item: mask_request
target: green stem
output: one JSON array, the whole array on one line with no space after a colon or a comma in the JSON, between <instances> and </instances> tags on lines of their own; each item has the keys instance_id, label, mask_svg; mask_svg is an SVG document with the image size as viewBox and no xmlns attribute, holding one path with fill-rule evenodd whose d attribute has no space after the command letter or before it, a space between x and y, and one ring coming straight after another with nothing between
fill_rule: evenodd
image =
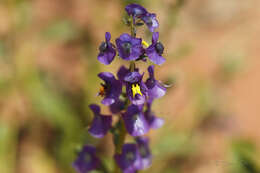
<instances>
[{"instance_id":1,"label":"green stem","mask_svg":"<svg viewBox=\"0 0 260 173\"><path fill-rule=\"evenodd\" d=\"M119 138L118 142L116 146L116 154L121 154L122 147L124 143L126 136L126 131L124 123L121 117L120 118L119 122L120 124L119 129L120 135L119 133Z\"/></svg>"},{"instance_id":2,"label":"green stem","mask_svg":"<svg viewBox=\"0 0 260 173\"><path fill-rule=\"evenodd\" d=\"M133 72L135 68L135 61L131 61L130 64L129 68L131 72Z\"/></svg>"},{"instance_id":3,"label":"green stem","mask_svg":"<svg viewBox=\"0 0 260 173\"><path fill-rule=\"evenodd\" d=\"M131 26L130 24L131 30L131 35L132 37L136 37L136 27L135 26L133 16L131 19ZM135 61L131 61L130 64L130 68L129 68L131 72L133 72L135 68Z\"/></svg>"},{"instance_id":4,"label":"green stem","mask_svg":"<svg viewBox=\"0 0 260 173\"><path fill-rule=\"evenodd\" d=\"M131 26L130 24L131 30L131 35L132 37L136 37L136 30L135 25L132 17L131 20Z\"/></svg>"}]
</instances>

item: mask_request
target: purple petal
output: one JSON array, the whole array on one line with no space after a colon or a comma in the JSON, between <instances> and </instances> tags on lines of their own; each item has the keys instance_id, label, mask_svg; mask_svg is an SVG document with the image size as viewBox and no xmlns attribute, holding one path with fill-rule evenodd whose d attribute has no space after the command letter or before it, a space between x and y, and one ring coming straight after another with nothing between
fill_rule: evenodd
<instances>
[{"instance_id":1,"label":"purple petal","mask_svg":"<svg viewBox=\"0 0 260 173\"><path fill-rule=\"evenodd\" d=\"M135 60L141 56L144 51L141 44L142 40L139 38L137 38L133 37L126 33L120 35L120 37L116 39L116 43L118 51L119 56L123 59L126 60ZM126 49L125 45L127 44L129 47Z\"/></svg>"},{"instance_id":2,"label":"purple petal","mask_svg":"<svg viewBox=\"0 0 260 173\"><path fill-rule=\"evenodd\" d=\"M110 47L104 52L100 52L98 56L98 59L102 64L107 65L109 64L114 60L116 53L115 49L111 47Z\"/></svg>"},{"instance_id":3,"label":"purple petal","mask_svg":"<svg viewBox=\"0 0 260 173\"><path fill-rule=\"evenodd\" d=\"M100 102L103 104L107 106L108 106L114 103L115 101L115 99L113 98L105 98Z\"/></svg>"},{"instance_id":4,"label":"purple petal","mask_svg":"<svg viewBox=\"0 0 260 173\"><path fill-rule=\"evenodd\" d=\"M160 65L164 63L165 62L165 58L161 56L156 52L155 48L150 48L152 49L147 48L146 53L150 60L154 63L158 65Z\"/></svg>"},{"instance_id":5,"label":"purple petal","mask_svg":"<svg viewBox=\"0 0 260 173\"><path fill-rule=\"evenodd\" d=\"M113 104L119 97L122 91L122 83L118 80L116 80L113 74L109 72L102 72L97 75L106 82L105 85L106 86L105 93L105 97L102 101L102 104L107 105L107 106Z\"/></svg>"},{"instance_id":6,"label":"purple petal","mask_svg":"<svg viewBox=\"0 0 260 173\"><path fill-rule=\"evenodd\" d=\"M131 83L135 83L139 82L142 78L142 75L138 72L133 71L135 72L130 72L127 74L126 75L124 78L125 81Z\"/></svg>"},{"instance_id":7,"label":"purple petal","mask_svg":"<svg viewBox=\"0 0 260 173\"><path fill-rule=\"evenodd\" d=\"M119 100L116 101L116 102L111 105L110 104L110 108L109 106L111 112L114 114L118 113L124 109L125 105L125 103L123 101Z\"/></svg>"},{"instance_id":8,"label":"purple petal","mask_svg":"<svg viewBox=\"0 0 260 173\"><path fill-rule=\"evenodd\" d=\"M95 104L91 104L90 106L89 104L89 107L92 111L94 114L100 114L100 107L99 106Z\"/></svg>"},{"instance_id":9,"label":"purple petal","mask_svg":"<svg viewBox=\"0 0 260 173\"><path fill-rule=\"evenodd\" d=\"M105 38L107 42L109 42L111 38L111 36L110 32L106 32L105 34Z\"/></svg>"},{"instance_id":10,"label":"purple petal","mask_svg":"<svg viewBox=\"0 0 260 173\"><path fill-rule=\"evenodd\" d=\"M111 82L111 85L109 91L106 96L105 98L112 98L114 99L113 104L114 102L114 101L118 100L119 97L122 92L122 84L119 80L115 80Z\"/></svg>"},{"instance_id":11,"label":"purple petal","mask_svg":"<svg viewBox=\"0 0 260 173\"><path fill-rule=\"evenodd\" d=\"M95 116L91 124L91 126L89 130L88 130L90 134L94 137L99 138L101 138L106 135L106 134L111 127L112 123L112 116L95 115Z\"/></svg>"},{"instance_id":12,"label":"purple petal","mask_svg":"<svg viewBox=\"0 0 260 173\"><path fill-rule=\"evenodd\" d=\"M119 40L123 42L130 42L132 38L131 35L127 34L128 33L125 33L121 34L119 38L115 40Z\"/></svg>"},{"instance_id":13,"label":"purple petal","mask_svg":"<svg viewBox=\"0 0 260 173\"><path fill-rule=\"evenodd\" d=\"M122 153L120 154L116 154L114 157L117 163L121 169L123 173L135 173L136 171L137 170L141 168L140 155L138 151L137 145L135 144L124 144L122 149Z\"/></svg>"},{"instance_id":14,"label":"purple petal","mask_svg":"<svg viewBox=\"0 0 260 173\"><path fill-rule=\"evenodd\" d=\"M104 42L99 46L101 46L99 50L100 50L99 55L98 53L98 57L97 59L103 64L107 65L111 63L114 59L116 54L116 51L113 44L110 42L111 36L112 35L108 32L106 32L105 35L106 42Z\"/></svg>"},{"instance_id":15,"label":"purple petal","mask_svg":"<svg viewBox=\"0 0 260 173\"><path fill-rule=\"evenodd\" d=\"M152 36L152 43L154 44L158 42L159 36L159 32L154 32Z\"/></svg>"},{"instance_id":16,"label":"purple petal","mask_svg":"<svg viewBox=\"0 0 260 173\"><path fill-rule=\"evenodd\" d=\"M147 10L143 7L137 4L130 4L126 6L125 9L130 17L131 16L139 17L146 14L147 12Z\"/></svg>"},{"instance_id":17,"label":"purple petal","mask_svg":"<svg viewBox=\"0 0 260 173\"><path fill-rule=\"evenodd\" d=\"M133 105L132 105L130 106L129 106L127 111L123 116L123 117L127 131L133 136L139 136L143 135L147 133L149 129L149 127L143 114L137 106Z\"/></svg>"},{"instance_id":18,"label":"purple petal","mask_svg":"<svg viewBox=\"0 0 260 173\"><path fill-rule=\"evenodd\" d=\"M154 32L156 28L160 27L159 26L159 24L156 18L156 14L152 13L147 13L146 15L142 16L142 19L147 26L151 32Z\"/></svg>"},{"instance_id":19,"label":"purple petal","mask_svg":"<svg viewBox=\"0 0 260 173\"><path fill-rule=\"evenodd\" d=\"M141 162L140 160L142 167L141 165L141 169L146 169L151 166L152 156L150 152L149 145L149 139L146 137L140 137L136 138L136 140L138 147L139 152L141 157Z\"/></svg>"},{"instance_id":20,"label":"purple petal","mask_svg":"<svg viewBox=\"0 0 260 173\"><path fill-rule=\"evenodd\" d=\"M148 123L150 128L155 129L159 128L164 124L164 120L161 118L156 117L152 111L151 109L152 101L153 100L149 100L149 102L147 104L147 109L144 114L146 119Z\"/></svg>"},{"instance_id":21,"label":"purple petal","mask_svg":"<svg viewBox=\"0 0 260 173\"><path fill-rule=\"evenodd\" d=\"M154 65L150 65L148 68L149 76L150 78L154 78Z\"/></svg>"},{"instance_id":22,"label":"purple petal","mask_svg":"<svg viewBox=\"0 0 260 173\"><path fill-rule=\"evenodd\" d=\"M162 118L159 118L155 116L151 116L151 118L150 116L148 120L147 120L149 124L150 128L155 129L157 129L161 127L162 125L163 127L164 121Z\"/></svg>"},{"instance_id":23,"label":"purple petal","mask_svg":"<svg viewBox=\"0 0 260 173\"><path fill-rule=\"evenodd\" d=\"M142 45L142 39L140 38L133 38L132 37L131 42L133 46L138 46Z\"/></svg>"},{"instance_id":24,"label":"purple petal","mask_svg":"<svg viewBox=\"0 0 260 173\"><path fill-rule=\"evenodd\" d=\"M130 98L130 102L131 100L132 104L137 105L143 105L144 104L146 100L146 96L144 95L140 96L142 95L136 94L135 98L131 97Z\"/></svg>"},{"instance_id":25,"label":"purple petal","mask_svg":"<svg viewBox=\"0 0 260 173\"><path fill-rule=\"evenodd\" d=\"M111 83L114 79L115 81L115 78L113 74L109 72L102 72L97 75L106 82L107 82Z\"/></svg>"},{"instance_id":26,"label":"purple petal","mask_svg":"<svg viewBox=\"0 0 260 173\"><path fill-rule=\"evenodd\" d=\"M130 72L129 69L128 70L125 66L121 66L118 72L117 71L117 76L120 81L124 81L124 77Z\"/></svg>"},{"instance_id":27,"label":"purple petal","mask_svg":"<svg viewBox=\"0 0 260 173\"><path fill-rule=\"evenodd\" d=\"M150 89L148 89L148 96L152 98L159 98L165 95L166 91L166 90L167 89L162 86L156 81L154 87Z\"/></svg>"},{"instance_id":28,"label":"purple petal","mask_svg":"<svg viewBox=\"0 0 260 173\"><path fill-rule=\"evenodd\" d=\"M95 169L99 166L100 162L96 155L96 149L92 146L85 145L82 149L78 154L78 155L77 159L73 162L73 166L77 171L79 173L85 173Z\"/></svg>"}]
</instances>

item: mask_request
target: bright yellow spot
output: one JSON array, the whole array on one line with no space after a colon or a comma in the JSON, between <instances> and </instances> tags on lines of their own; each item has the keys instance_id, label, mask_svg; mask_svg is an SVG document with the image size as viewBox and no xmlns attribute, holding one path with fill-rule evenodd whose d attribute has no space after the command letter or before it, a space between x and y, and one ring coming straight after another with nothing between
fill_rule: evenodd
<instances>
[{"instance_id":1,"label":"bright yellow spot","mask_svg":"<svg viewBox=\"0 0 260 173\"><path fill-rule=\"evenodd\" d=\"M140 91L140 86L137 84L132 84L132 90L133 96L134 98L136 94L140 94L142 97L141 89Z\"/></svg>"},{"instance_id":2,"label":"bright yellow spot","mask_svg":"<svg viewBox=\"0 0 260 173\"><path fill-rule=\"evenodd\" d=\"M149 45L146 41L142 40L142 43L145 47L149 47Z\"/></svg>"}]
</instances>

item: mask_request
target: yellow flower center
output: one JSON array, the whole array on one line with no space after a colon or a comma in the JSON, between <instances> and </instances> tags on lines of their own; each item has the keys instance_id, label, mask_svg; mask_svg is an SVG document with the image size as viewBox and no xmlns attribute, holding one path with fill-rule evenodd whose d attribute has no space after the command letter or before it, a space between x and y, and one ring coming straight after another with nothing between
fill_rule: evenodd
<instances>
[{"instance_id":1,"label":"yellow flower center","mask_svg":"<svg viewBox=\"0 0 260 173\"><path fill-rule=\"evenodd\" d=\"M142 43L145 47L149 47L149 45L146 41L142 40Z\"/></svg>"},{"instance_id":2,"label":"yellow flower center","mask_svg":"<svg viewBox=\"0 0 260 173\"><path fill-rule=\"evenodd\" d=\"M133 96L134 98L136 94L140 94L142 96L141 90L139 85L137 84L132 84L132 90Z\"/></svg>"}]
</instances>

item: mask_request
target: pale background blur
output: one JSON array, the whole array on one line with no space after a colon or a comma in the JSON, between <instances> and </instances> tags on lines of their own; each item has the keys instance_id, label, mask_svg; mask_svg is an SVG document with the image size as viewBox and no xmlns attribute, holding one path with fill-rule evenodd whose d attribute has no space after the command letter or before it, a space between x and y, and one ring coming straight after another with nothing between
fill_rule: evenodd
<instances>
[{"instance_id":1,"label":"pale background blur","mask_svg":"<svg viewBox=\"0 0 260 173\"><path fill-rule=\"evenodd\" d=\"M260 90L260 38L260 1L256 0L142 0L137 1L121 0L0 0L0 173L70 173L75 172L70 165L76 156L76 150L86 143L97 145L108 165L113 165L109 159L112 155L113 147L110 135L100 141L88 136L87 127L92 117L88 108L89 103L99 103L101 98L96 97L100 81L96 74L102 71L115 71L122 63L128 64L118 59L109 66L101 65L96 59L100 42L104 40L104 32L111 32L113 41L123 32L129 32L128 28L123 24L124 6L131 2L137 2L146 7L148 11L156 13L160 24L160 40L164 43L166 63L161 66L156 66L156 77L165 83L172 84L166 96L158 100L154 105L154 112L165 119L166 123L162 128L149 133L154 158L152 168L141 172L162 173L260 173L260 156L259 152L260 144ZM137 33L149 42L151 36L143 29Z\"/></svg>"}]
</instances>

